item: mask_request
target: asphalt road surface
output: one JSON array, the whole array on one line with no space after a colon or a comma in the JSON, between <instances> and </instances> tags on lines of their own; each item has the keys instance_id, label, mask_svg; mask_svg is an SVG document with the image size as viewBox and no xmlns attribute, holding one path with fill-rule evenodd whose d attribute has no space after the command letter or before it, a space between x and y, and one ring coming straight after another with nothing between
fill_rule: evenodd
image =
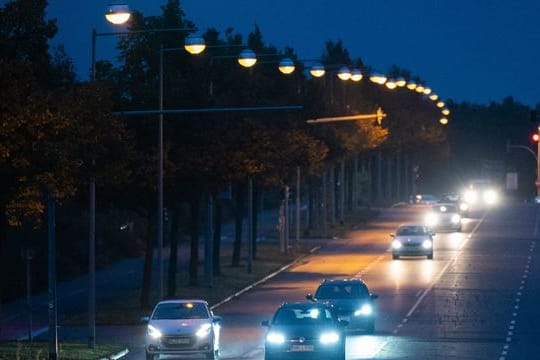
<instances>
[{"instance_id":1,"label":"asphalt road surface","mask_svg":"<svg viewBox=\"0 0 540 360\"><path fill-rule=\"evenodd\" d=\"M398 224L405 222L422 221L422 210L418 207L395 208L384 212L378 220L359 230L351 232L346 239L333 240L304 261L239 297L215 309L215 313L223 317L221 354L223 359L262 359L265 328L260 326L260 322L270 318L275 309L284 301L304 301L306 293L313 292L322 279L360 277L367 283L371 291L379 295L376 308L378 315L375 334L348 336L347 341L347 359L540 359L540 246L537 242L540 235L540 207L529 204L514 204L491 210L474 218L464 219L463 232L437 233L434 242L434 260L411 258L391 259L389 233L394 231ZM144 327L98 327L98 339L114 340L126 344L131 351L124 359L144 359ZM75 329L65 329L66 332L76 333Z\"/></svg>"}]
</instances>

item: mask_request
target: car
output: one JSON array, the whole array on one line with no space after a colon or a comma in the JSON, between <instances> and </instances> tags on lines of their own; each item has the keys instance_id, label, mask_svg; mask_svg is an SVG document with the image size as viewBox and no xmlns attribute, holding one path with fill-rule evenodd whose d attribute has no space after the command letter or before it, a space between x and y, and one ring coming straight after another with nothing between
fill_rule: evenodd
<instances>
[{"instance_id":1,"label":"car","mask_svg":"<svg viewBox=\"0 0 540 360\"><path fill-rule=\"evenodd\" d=\"M439 203L448 203L453 204L457 207L458 207L460 215L462 216L466 216L469 208L469 204L465 201L464 202L463 196L458 193L447 193L442 195L441 195L439 199Z\"/></svg>"},{"instance_id":2,"label":"car","mask_svg":"<svg viewBox=\"0 0 540 360\"><path fill-rule=\"evenodd\" d=\"M469 210L485 210L496 206L500 201L500 192L496 185L490 179L476 179L470 181L463 193L463 200L467 203Z\"/></svg>"},{"instance_id":3,"label":"car","mask_svg":"<svg viewBox=\"0 0 540 360\"><path fill-rule=\"evenodd\" d=\"M411 224L403 224L398 227L395 233L390 234L393 240L391 245L392 251L392 259L398 259L402 256L425 256L429 259L433 259L433 238L435 234L430 228L423 224L409 223Z\"/></svg>"},{"instance_id":4,"label":"car","mask_svg":"<svg viewBox=\"0 0 540 360\"><path fill-rule=\"evenodd\" d=\"M446 230L461 231L462 228L461 223L461 217L460 212L457 206L453 204L449 203L440 203L436 205L432 205L430 209L425 216L425 225L426 225L433 230Z\"/></svg>"},{"instance_id":5,"label":"car","mask_svg":"<svg viewBox=\"0 0 540 360\"><path fill-rule=\"evenodd\" d=\"M159 359L160 355L170 355L174 356L193 355L203 356L207 359L219 359L219 337L222 318L213 314L206 301L198 299L191 300L167 300L158 302L149 317L141 318L147 323L145 349L147 360Z\"/></svg>"},{"instance_id":6,"label":"car","mask_svg":"<svg viewBox=\"0 0 540 360\"><path fill-rule=\"evenodd\" d=\"M369 289L363 280L359 279L346 279L342 280L325 280L319 285L314 294L307 294L306 299L316 302L327 302L334 306L337 312L339 320L344 320L348 322L346 329L348 331L357 331L361 330L371 334L375 332L375 317L376 317L374 300L378 298L378 295L370 293Z\"/></svg>"},{"instance_id":7,"label":"car","mask_svg":"<svg viewBox=\"0 0 540 360\"><path fill-rule=\"evenodd\" d=\"M434 195L428 194L417 194L414 198L412 203L424 205L429 205L437 203L438 199Z\"/></svg>"},{"instance_id":8,"label":"car","mask_svg":"<svg viewBox=\"0 0 540 360\"><path fill-rule=\"evenodd\" d=\"M333 306L327 303L317 302L295 302L293 303L283 303L275 312L271 321L262 321L261 325L267 327L264 345L264 360L310 359L345 360L345 349L346 337L344 329L347 324L344 320L340 321Z\"/></svg>"}]
</instances>

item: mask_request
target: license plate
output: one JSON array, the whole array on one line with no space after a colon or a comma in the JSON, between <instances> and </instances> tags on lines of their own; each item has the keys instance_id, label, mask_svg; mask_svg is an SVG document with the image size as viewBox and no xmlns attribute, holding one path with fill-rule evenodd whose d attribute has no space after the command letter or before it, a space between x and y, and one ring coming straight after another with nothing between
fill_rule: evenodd
<instances>
[{"instance_id":1,"label":"license plate","mask_svg":"<svg viewBox=\"0 0 540 360\"><path fill-rule=\"evenodd\" d=\"M168 341L166 341L170 344L179 345L185 345L190 343L190 339L188 338L171 338L173 339L168 339Z\"/></svg>"},{"instance_id":2,"label":"license plate","mask_svg":"<svg viewBox=\"0 0 540 360\"><path fill-rule=\"evenodd\" d=\"M314 351L314 346L312 345L292 345L291 347L291 351L300 352L305 351L303 352L310 351Z\"/></svg>"},{"instance_id":3,"label":"license plate","mask_svg":"<svg viewBox=\"0 0 540 360\"><path fill-rule=\"evenodd\" d=\"M341 320L350 321L351 317L350 319L350 316L340 316L339 319Z\"/></svg>"}]
</instances>

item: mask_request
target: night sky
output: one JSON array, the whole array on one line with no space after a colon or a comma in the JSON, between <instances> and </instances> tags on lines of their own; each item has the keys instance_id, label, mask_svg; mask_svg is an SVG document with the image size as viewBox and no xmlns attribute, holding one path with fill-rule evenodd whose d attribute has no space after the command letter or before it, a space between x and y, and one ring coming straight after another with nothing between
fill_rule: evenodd
<instances>
[{"instance_id":1,"label":"night sky","mask_svg":"<svg viewBox=\"0 0 540 360\"><path fill-rule=\"evenodd\" d=\"M193 21L202 32L212 26L222 32L230 26L246 38L255 24L259 26L266 42L282 50L286 45L294 48L301 58L321 57L327 40L342 40L353 58L361 57L364 63L384 73L394 64L410 71L421 78L443 98L485 104L511 96L520 102L534 107L540 100L540 0L534 0L332 0L185 0L181 2L187 18ZM108 1L96 0L86 1L50 0L48 16L58 18L59 33L54 43L63 43L68 53L73 58L80 80L87 79L90 59L90 38L92 26L99 32L115 31L104 19L103 14ZM160 7L166 0L132 0L127 2L132 10L137 10L148 16L161 14ZM109 38L98 38L97 58L111 60L115 56Z\"/></svg>"}]
</instances>

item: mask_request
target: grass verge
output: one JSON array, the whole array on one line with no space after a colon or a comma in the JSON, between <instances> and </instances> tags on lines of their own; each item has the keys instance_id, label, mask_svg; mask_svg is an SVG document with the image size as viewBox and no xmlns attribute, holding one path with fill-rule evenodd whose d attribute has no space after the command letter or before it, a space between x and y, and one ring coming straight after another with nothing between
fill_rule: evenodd
<instances>
[{"instance_id":1,"label":"grass verge","mask_svg":"<svg viewBox=\"0 0 540 360\"><path fill-rule=\"evenodd\" d=\"M94 349L88 349L87 343L71 343L59 343L58 352L58 360L89 360L108 359L112 356L125 350L125 346L117 344L97 344ZM0 343L0 360L46 360L49 358L48 351L48 342L21 342L8 342Z\"/></svg>"}]
</instances>

